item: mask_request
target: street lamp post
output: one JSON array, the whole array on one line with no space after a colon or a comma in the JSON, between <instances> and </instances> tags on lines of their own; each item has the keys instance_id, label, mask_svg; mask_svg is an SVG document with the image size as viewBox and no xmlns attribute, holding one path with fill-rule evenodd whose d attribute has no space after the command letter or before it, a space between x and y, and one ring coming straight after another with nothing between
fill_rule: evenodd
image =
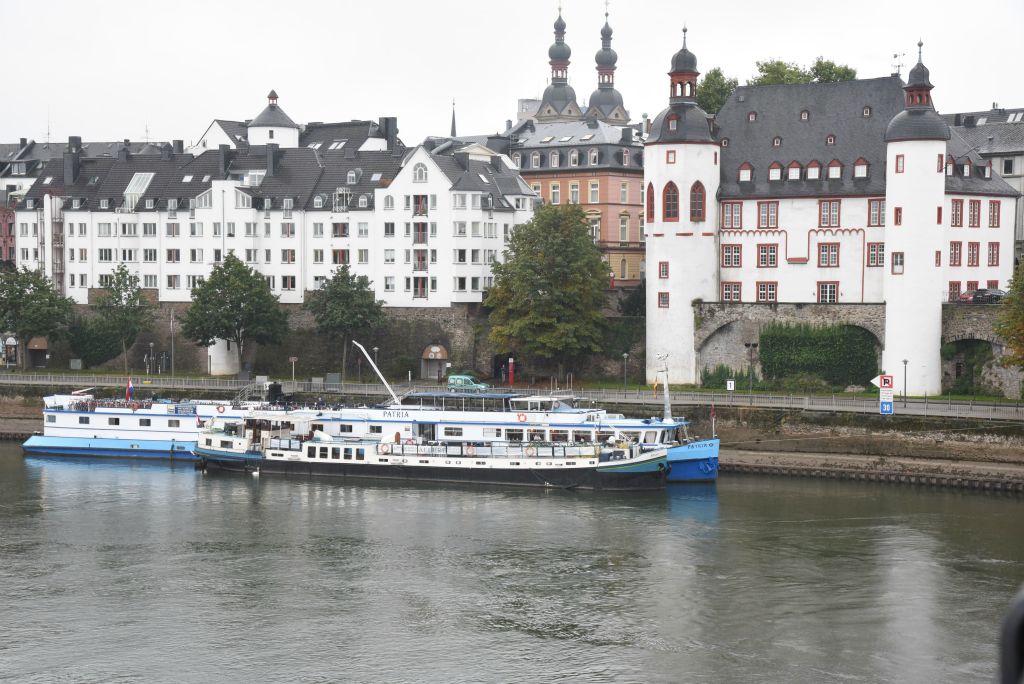
<instances>
[{"instance_id":1,"label":"street lamp post","mask_svg":"<svg viewBox=\"0 0 1024 684\"><path fill-rule=\"evenodd\" d=\"M903 398L903 403L904 409L907 405L907 371L908 359L903 359L902 361L904 368Z\"/></svg>"},{"instance_id":2,"label":"street lamp post","mask_svg":"<svg viewBox=\"0 0 1024 684\"><path fill-rule=\"evenodd\" d=\"M378 351L379 347L375 346L371 349L373 349L374 357L374 364L376 365L378 362Z\"/></svg>"},{"instance_id":3,"label":"street lamp post","mask_svg":"<svg viewBox=\"0 0 1024 684\"><path fill-rule=\"evenodd\" d=\"M147 374L151 374L152 369L155 360L154 355L154 342L151 341L149 344L149 355L147 359Z\"/></svg>"},{"instance_id":4,"label":"street lamp post","mask_svg":"<svg viewBox=\"0 0 1024 684\"><path fill-rule=\"evenodd\" d=\"M623 387L624 395L627 390L627 363L629 356L628 352L623 352L622 356L623 362Z\"/></svg>"},{"instance_id":5,"label":"street lamp post","mask_svg":"<svg viewBox=\"0 0 1024 684\"><path fill-rule=\"evenodd\" d=\"M748 351L748 393L750 397L749 399L751 406L753 403L752 391L753 381L753 359L754 353L758 346L758 342L749 342L744 344Z\"/></svg>"}]
</instances>

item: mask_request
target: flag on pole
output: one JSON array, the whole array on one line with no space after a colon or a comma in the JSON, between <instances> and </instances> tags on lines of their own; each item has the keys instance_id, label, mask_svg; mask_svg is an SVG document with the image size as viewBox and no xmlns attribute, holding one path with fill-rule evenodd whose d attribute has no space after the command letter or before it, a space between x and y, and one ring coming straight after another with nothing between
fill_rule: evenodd
<instances>
[{"instance_id":1,"label":"flag on pole","mask_svg":"<svg viewBox=\"0 0 1024 684\"><path fill-rule=\"evenodd\" d=\"M131 378L129 375L128 382L126 388L125 401L131 401L133 397L134 393L134 386Z\"/></svg>"},{"instance_id":2,"label":"flag on pole","mask_svg":"<svg viewBox=\"0 0 1024 684\"><path fill-rule=\"evenodd\" d=\"M657 389L659 382L659 378L657 375L653 385L652 392L655 396L657 393Z\"/></svg>"},{"instance_id":3,"label":"flag on pole","mask_svg":"<svg viewBox=\"0 0 1024 684\"><path fill-rule=\"evenodd\" d=\"M716 414L715 413L715 407L714 403L711 404L710 413L710 417L714 418Z\"/></svg>"}]
</instances>

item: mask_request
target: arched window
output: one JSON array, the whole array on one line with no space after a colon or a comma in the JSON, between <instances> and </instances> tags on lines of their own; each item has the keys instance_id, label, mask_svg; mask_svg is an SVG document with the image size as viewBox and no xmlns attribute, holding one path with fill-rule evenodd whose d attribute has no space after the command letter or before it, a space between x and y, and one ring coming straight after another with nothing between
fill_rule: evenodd
<instances>
[{"instance_id":1,"label":"arched window","mask_svg":"<svg viewBox=\"0 0 1024 684\"><path fill-rule=\"evenodd\" d=\"M560 160L560 156L557 151L549 153L549 166L552 168L558 168Z\"/></svg>"},{"instance_id":2,"label":"arched window","mask_svg":"<svg viewBox=\"0 0 1024 684\"><path fill-rule=\"evenodd\" d=\"M630 162L630 152L626 149L622 149L622 162L623 166L629 166Z\"/></svg>"},{"instance_id":3,"label":"arched window","mask_svg":"<svg viewBox=\"0 0 1024 684\"><path fill-rule=\"evenodd\" d=\"M677 187L673 182L669 182L665 187L663 191L663 221L670 222L676 222L679 218L679 192Z\"/></svg>"},{"instance_id":4,"label":"arched window","mask_svg":"<svg viewBox=\"0 0 1024 684\"><path fill-rule=\"evenodd\" d=\"M646 194L646 216L648 222L653 222L655 219L655 195L653 185L649 183Z\"/></svg>"},{"instance_id":5,"label":"arched window","mask_svg":"<svg viewBox=\"0 0 1024 684\"><path fill-rule=\"evenodd\" d=\"M579 154L577 150L571 150L569 153L569 165L574 167L579 165Z\"/></svg>"},{"instance_id":6,"label":"arched window","mask_svg":"<svg viewBox=\"0 0 1024 684\"><path fill-rule=\"evenodd\" d=\"M535 152L531 154L531 168L540 168L541 162L541 156L539 152Z\"/></svg>"},{"instance_id":7,"label":"arched window","mask_svg":"<svg viewBox=\"0 0 1024 684\"><path fill-rule=\"evenodd\" d=\"M350 170L347 174L346 180L347 184L352 185L356 184L357 180L357 175L355 170Z\"/></svg>"},{"instance_id":8,"label":"arched window","mask_svg":"<svg viewBox=\"0 0 1024 684\"><path fill-rule=\"evenodd\" d=\"M705 189L701 182L697 181L691 186L690 193L690 220L694 222L704 221L705 217L705 198L706 196Z\"/></svg>"},{"instance_id":9,"label":"arched window","mask_svg":"<svg viewBox=\"0 0 1024 684\"><path fill-rule=\"evenodd\" d=\"M368 208L368 200L367 195L364 194L359 196L358 204L359 208Z\"/></svg>"},{"instance_id":10,"label":"arched window","mask_svg":"<svg viewBox=\"0 0 1024 684\"><path fill-rule=\"evenodd\" d=\"M518 153L514 153L512 156L512 160L514 165L518 168L521 167L521 155Z\"/></svg>"},{"instance_id":11,"label":"arched window","mask_svg":"<svg viewBox=\"0 0 1024 684\"><path fill-rule=\"evenodd\" d=\"M428 180L427 167L422 163L418 163L414 166L413 173L413 182L425 182Z\"/></svg>"},{"instance_id":12,"label":"arched window","mask_svg":"<svg viewBox=\"0 0 1024 684\"><path fill-rule=\"evenodd\" d=\"M597 165L599 162L599 155L598 150L594 149L589 152L589 165Z\"/></svg>"},{"instance_id":13,"label":"arched window","mask_svg":"<svg viewBox=\"0 0 1024 684\"><path fill-rule=\"evenodd\" d=\"M620 260L620 273L619 277L623 280L627 279L627 262L624 258Z\"/></svg>"},{"instance_id":14,"label":"arched window","mask_svg":"<svg viewBox=\"0 0 1024 684\"><path fill-rule=\"evenodd\" d=\"M384 209L389 210L394 209L394 198L390 195L386 195L384 199Z\"/></svg>"},{"instance_id":15,"label":"arched window","mask_svg":"<svg viewBox=\"0 0 1024 684\"><path fill-rule=\"evenodd\" d=\"M314 199L313 205L315 209L319 209L323 207L324 200L322 195L317 195Z\"/></svg>"}]
</instances>

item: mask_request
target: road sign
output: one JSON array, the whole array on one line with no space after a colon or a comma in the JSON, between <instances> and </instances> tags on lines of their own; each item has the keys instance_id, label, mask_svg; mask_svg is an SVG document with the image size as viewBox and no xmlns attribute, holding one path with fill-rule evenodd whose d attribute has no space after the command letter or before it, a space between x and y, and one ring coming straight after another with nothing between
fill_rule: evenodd
<instances>
[{"instance_id":1,"label":"road sign","mask_svg":"<svg viewBox=\"0 0 1024 684\"><path fill-rule=\"evenodd\" d=\"M726 387L727 391L731 392L735 391L735 380L733 379L727 379L726 383Z\"/></svg>"},{"instance_id":2,"label":"road sign","mask_svg":"<svg viewBox=\"0 0 1024 684\"><path fill-rule=\"evenodd\" d=\"M879 392L879 413L882 415L893 415L894 411L894 390L890 388L886 388L882 387Z\"/></svg>"},{"instance_id":3,"label":"road sign","mask_svg":"<svg viewBox=\"0 0 1024 684\"><path fill-rule=\"evenodd\" d=\"M294 356L292 356L288 358L289 363L295 363L298 361L298 357Z\"/></svg>"},{"instance_id":4,"label":"road sign","mask_svg":"<svg viewBox=\"0 0 1024 684\"><path fill-rule=\"evenodd\" d=\"M882 389L890 389L894 388L894 380L892 375L880 375L871 380L872 384Z\"/></svg>"},{"instance_id":5,"label":"road sign","mask_svg":"<svg viewBox=\"0 0 1024 684\"><path fill-rule=\"evenodd\" d=\"M892 401L881 401L879 405L879 413L882 415L893 415L894 411L894 405Z\"/></svg>"}]
</instances>

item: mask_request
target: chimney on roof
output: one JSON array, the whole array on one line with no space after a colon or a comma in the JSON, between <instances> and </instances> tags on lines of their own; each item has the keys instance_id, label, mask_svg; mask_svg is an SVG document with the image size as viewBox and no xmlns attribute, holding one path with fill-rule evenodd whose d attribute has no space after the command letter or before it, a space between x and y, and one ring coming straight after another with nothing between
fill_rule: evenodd
<instances>
[{"instance_id":1,"label":"chimney on roof","mask_svg":"<svg viewBox=\"0 0 1024 684\"><path fill-rule=\"evenodd\" d=\"M490 158L490 162L496 173L500 173L505 170L505 166L500 155L492 155Z\"/></svg>"},{"instance_id":2,"label":"chimney on roof","mask_svg":"<svg viewBox=\"0 0 1024 684\"><path fill-rule=\"evenodd\" d=\"M22 137L19 141L19 148L23 148L27 146L27 138Z\"/></svg>"},{"instance_id":3,"label":"chimney on roof","mask_svg":"<svg viewBox=\"0 0 1024 684\"><path fill-rule=\"evenodd\" d=\"M123 143L125 147L131 146L130 145L130 139L127 138L123 140Z\"/></svg>"},{"instance_id":4,"label":"chimney on roof","mask_svg":"<svg viewBox=\"0 0 1024 684\"><path fill-rule=\"evenodd\" d=\"M226 144L221 144L218 148L218 175L221 179L227 176L230 159L230 146Z\"/></svg>"},{"instance_id":5,"label":"chimney on roof","mask_svg":"<svg viewBox=\"0 0 1024 684\"><path fill-rule=\"evenodd\" d=\"M963 114L958 113L954 115L954 126L958 126L962 125L963 118Z\"/></svg>"},{"instance_id":6,"label":"chimney on roof","mask_svg":"<svg viewBox=\"0 0 1024 684\"><path fill-rule=\"evenodd\" d=\"M173 140L172 145L173 153L178 154L183 154L183 140Z\"/></svg>"},{"instance_id":7,"label":"chimney on roof","mask_svg":"<svg viewBox=\"0 0 1024 684\"><path fill-rule=\"evenodd\" d=\"M493 151L503 154L507 153L509 150L509 140L507 136L496 134L494 135L488 136L486 146Z\"/></svg>"},{"instance_id":8,"label":"chimney on roof","mask_svg":"<svg viewBox=\"0 0 1024 684\"><path fill-rule=\"evenodd\" d=\"M68 187L74 184L78 177L80 170L81 142L81 138L77 136L70 136L68 142L68 146L63 156L64 175L63 182L64 186Z\"/></svg>"},{"instance_id":9,"label":"chimney on roof","mask_svg":"<svg viewBox=\"0 0 1024 684\"><path fill-rule=\"evenodd\" d=\"M512 127L512 123L511 119L507 119L509 120L506 120L506 131L511 131Z\"/></svg>"},{"instance_id":10,"label":"chimney on roof","mask_svg":"<svg viewBox=\"0 0 1024 684\"><path fill-rule=\"evenodd\" d=\"M166 143L160 147L160 156L162 160L170 160L172 156L172 145Z\"/></svg>"},{"instance_id":11,"label":"chimney on roof","mask_svg":"<svg viewBox=\"0 0 1024 684\"><path fill-rule=\"evenodd\" d=\"M129 149L127 146L123 146L118 149L117 156L118 161L127 161L130 155L129 153Z\"/></svg>"},{"instance_id":12,"label":"chimney on roof","mask_svg":"<svg viewBox=\"0 0 1024 684\"><path fill-rule=\"evenodd\" d=\"M992 108L990 108L994 111L998 110L998 103L994 101L992 104Z\"/></svg>"},{"instance_id":13,"label":"chimney on roof","mask_svg":"<svg viewBox=\"0 0 1024 684\"><path fill-rule=\"evenodd\" d=\"M963 125L966 127L972 128L976 126L976 119L974 115L965 115L963 121Z\"/></svg>"},{"instance_id":14,"label":"chimney on roof","mask_svg":"<svg viewBox=\"0 0 1024 684\"><path fill-rule=\"evenodd\" d=\"M266 176L270 177L274 176L276 164L277 166L279 147L277 143L268 143L266 146L266 157L267 161L266 168Z\"/></svg>"},{"instance_id":15,"label":"chimney on roof","mask_svg":"<svg viewBox=\"0 0 1024 684\"><path fill-rule=\"evenodd\" d=\"M382 134L386 141L386 149L389 151L396 151L398 130L397 125L397 117L381 117L379 120L379 127Z\"/></svg>"},{"instance_id":16,"label":"chimney on roof","mask_svg":"<svg viewBox=\"0 0 1024 684\"><path fill-rule=\"evenodd\" d=\"M630 145L633 141L633 129L629 126L621 128L621 135L620 140L621 144Z\"/></svg>"},{"instance_id":17,"label":"chimney on roof","mask_svg":"<svg viewBox=\"0 0 1024 684\"><path fill-rule=\"evenodd\" d=\"M453 155L455 159L462 169L468 170L469 168L470 155L466 152L457 152Z\"/></svg>"}]
</instances>

